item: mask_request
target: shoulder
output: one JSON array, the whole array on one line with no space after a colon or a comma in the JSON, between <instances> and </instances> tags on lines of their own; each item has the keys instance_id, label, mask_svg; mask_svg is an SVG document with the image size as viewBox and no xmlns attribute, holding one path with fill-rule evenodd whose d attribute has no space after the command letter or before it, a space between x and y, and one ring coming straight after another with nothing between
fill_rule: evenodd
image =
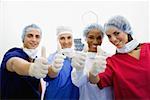
<instances>
[{"instance_id":1,"label":"shoulder","mask_svg":"<svg viewBox=\"0 0 150 100\"><path fill-rule=\"evenodd\" d=\"M19 57L25 59L29 58L27 57L29 56L25 54L21 48L12 48L8 50L5 54L2 61L1 66L4 67L5 67L8 60L13 57Z\"/></svg>"},{"instance_id":2,"label":"shoulder","mask_svg":"<svg viewBox=\"0 0 150 100\"><path fill-rule=\"evenodd\" d=\"M10 54L16 56L23 56L27 54L22 50L24 49L18 48L14 47L16 48L12 48L8 50L5 54L5 55Z\"/></svg>"},{"instance_id":3,"label":"shoulder","mask_svg":"<svg viewBox=\"0 0 150 100\"><path fill-rule=\"evenodd\" d=\"M125 56L125 54L117 53L115 54L114 54L108 57L107 60L108 61L118 60L124 58Z\"/></svg>"},{"instance_id":4,"label":"shoulder","mask_svg":"<svg viewBox=\"0 0 150 100\"><path fill-rule=\"evenodd\" d=\"M15 47L10 49L5 53L14 52L19 52L24 51L20 48Z\"/></svg>"},{"instance_id":5,"label":"shoulder","mask_svg":"<svg viewBox=\"0 0 150 100\"><path fill-rule=\"evenodd\" d=\"M140 47L142 50L144 50L144 52L149 52L150 51L150 43L141 43ZM146 51L145 51L146 50ZM148 51L147 50L148 50Z\"/></svg>"},{"instance_id":6,"label":"shoulder","mask_svg":"<svg viewBox=\"0 0 150 100\"><path fill-rule=\"evenodd\" d=\"M139 43L144 46L149 46L150 48L150 43Z\"/></svg>"},{"instance_id":7,"label":"shoulder","mask_svg":"<svg viewBox=\"0 0 150 100\"><path fill-rule=\"evenodd\" d=\"M28 58L28 55L20 48L15 48L17 47L13 48L12 48L7 51L4 56L3 60L7 61L9 58L14 57L27 58Z\"/></svg>"}]
</instances>

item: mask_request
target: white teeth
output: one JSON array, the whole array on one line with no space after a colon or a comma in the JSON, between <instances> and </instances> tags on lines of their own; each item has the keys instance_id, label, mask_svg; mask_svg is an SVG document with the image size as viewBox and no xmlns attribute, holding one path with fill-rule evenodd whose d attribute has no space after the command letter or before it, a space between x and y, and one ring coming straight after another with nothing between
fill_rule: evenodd
<instances>
[{"instance_id":1,"label":"white teeth","mask_svg":"<svg viewBox=\"0 0 150 100\"><path fill-rule=\"evenodd\" d=\"M96 48L97 46L96 45L92 45L92 47Z\"/></svg>"}]
</instances>

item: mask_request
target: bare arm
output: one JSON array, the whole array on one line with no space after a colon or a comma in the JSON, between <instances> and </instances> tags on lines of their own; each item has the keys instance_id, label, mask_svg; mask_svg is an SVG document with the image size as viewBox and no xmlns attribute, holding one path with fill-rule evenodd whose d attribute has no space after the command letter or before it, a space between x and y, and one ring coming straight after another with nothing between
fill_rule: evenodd
<instances>
[{"instance_id":1,"label":"bare arm","mask_svg":"<svg viewBox=\"0 0 150 100\"><path fill-rule=\"evenodd\" d=\"M31 64L31 63L21 58L17 57L13 57L11 58L7 61L6 66L7 70L11 72L15 72L20 75L28 75L28 71Z\"/></svg>"},{"instance_id":2,"label":"bare arm","mask_svg":"<svg viewBox=\"0 0 150 100\"><path fill-rule=\"evenodd\" d=\"M97 76L99 75L95 76L91 73L89 71L89 79L90 83L95 84L97 84L100 80L101 79Z\"/></svg>"}]
</instances>

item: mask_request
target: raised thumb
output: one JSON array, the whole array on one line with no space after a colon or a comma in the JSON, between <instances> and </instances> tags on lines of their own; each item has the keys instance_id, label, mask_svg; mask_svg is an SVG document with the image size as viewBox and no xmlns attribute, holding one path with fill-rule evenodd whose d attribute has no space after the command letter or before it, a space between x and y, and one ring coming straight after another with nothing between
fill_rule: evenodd
<instances>
[{"instance_id":1,"label":"raised thumb","mask_svg":"<svg viewBox=\"0 0 150 100\"><path fill-rule=\"evenodd\" d=\"M60 53L62 52L62 48L60 43L58 39L57 42L57 52Z\"/></svg>"},{"instance_id":2,"label":"raised thumb","mask_svg":"<svg viewBox=\"0 0 150 100\"><path fill-rule=\"evenodd\" d=\"M41 57L46 58L46 48L43 46L42 45L41 52Z\"/></svg>"},{"instance_id":3,"label":"raised thumb","mask_svg":"<svg viewBox=\"0 0 150 100\"><path fill-rule=\"evenodd\" d=\"M100 46L97 46L97 54L98 56L102 54L102 50Z\"/></svg>"}]
</instances>

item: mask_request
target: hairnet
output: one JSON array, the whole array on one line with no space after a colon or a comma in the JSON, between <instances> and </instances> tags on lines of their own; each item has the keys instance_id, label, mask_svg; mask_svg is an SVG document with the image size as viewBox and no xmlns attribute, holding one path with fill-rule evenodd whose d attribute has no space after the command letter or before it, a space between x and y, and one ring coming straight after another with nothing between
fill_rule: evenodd
<instances>
[{"instance_id":1,"label":"hairnet","mask_svg":"<svg viewBox=\"0 0 150 100\"><path fill-rule=\"evenodd\" d=\"M30 30L35 30L39 31L39 32L42 36L42 32L40 28L40 27L35 24L33 24L26 26L23 30L22 36L22 40L23 42L26 34L26 33L32 31Z\"/></svg>"},{"instance_id":2,"label":"hairnet","mask_svg":"<svg viewBox=\"0 0 150 100\"><path fill-rule=\"evenodd\" d=\"M102 33L100 34L103 39L104 35L104 31L103 27L99 24L95 23L92 24L91 24L86 27L85 28L83 32L83 36L86 37L87 37L88 34L91 30L96 29L100 31Z\"/></svg>"},{"instance_id":3,"label":"hairnet","mask_svg":"<svg viewBox=\"0 0 150 100\"><path fill-rule=\"evenodd\" d=\"M112 17L109 21L108 19L108 22L104 24L105 33L110 27L115 27L120 30L127 33L128 34L132 34L132 32L130 24L127 20L128 19L126 19L122 16L119 15L117 16Z\"/></svg>"},{"instance_id":4,"label":"hairnet","mask_svg":"<svg viewBox=\"0 0 150 100\"><path fill-rule=\"evenodd\" d=\"M72 29L70 27L66 26L58 26L56 30L57 32L57 36L61 36L59 35L66 33L70 33L72 36Z\"/></svg>"}]
</instances>

